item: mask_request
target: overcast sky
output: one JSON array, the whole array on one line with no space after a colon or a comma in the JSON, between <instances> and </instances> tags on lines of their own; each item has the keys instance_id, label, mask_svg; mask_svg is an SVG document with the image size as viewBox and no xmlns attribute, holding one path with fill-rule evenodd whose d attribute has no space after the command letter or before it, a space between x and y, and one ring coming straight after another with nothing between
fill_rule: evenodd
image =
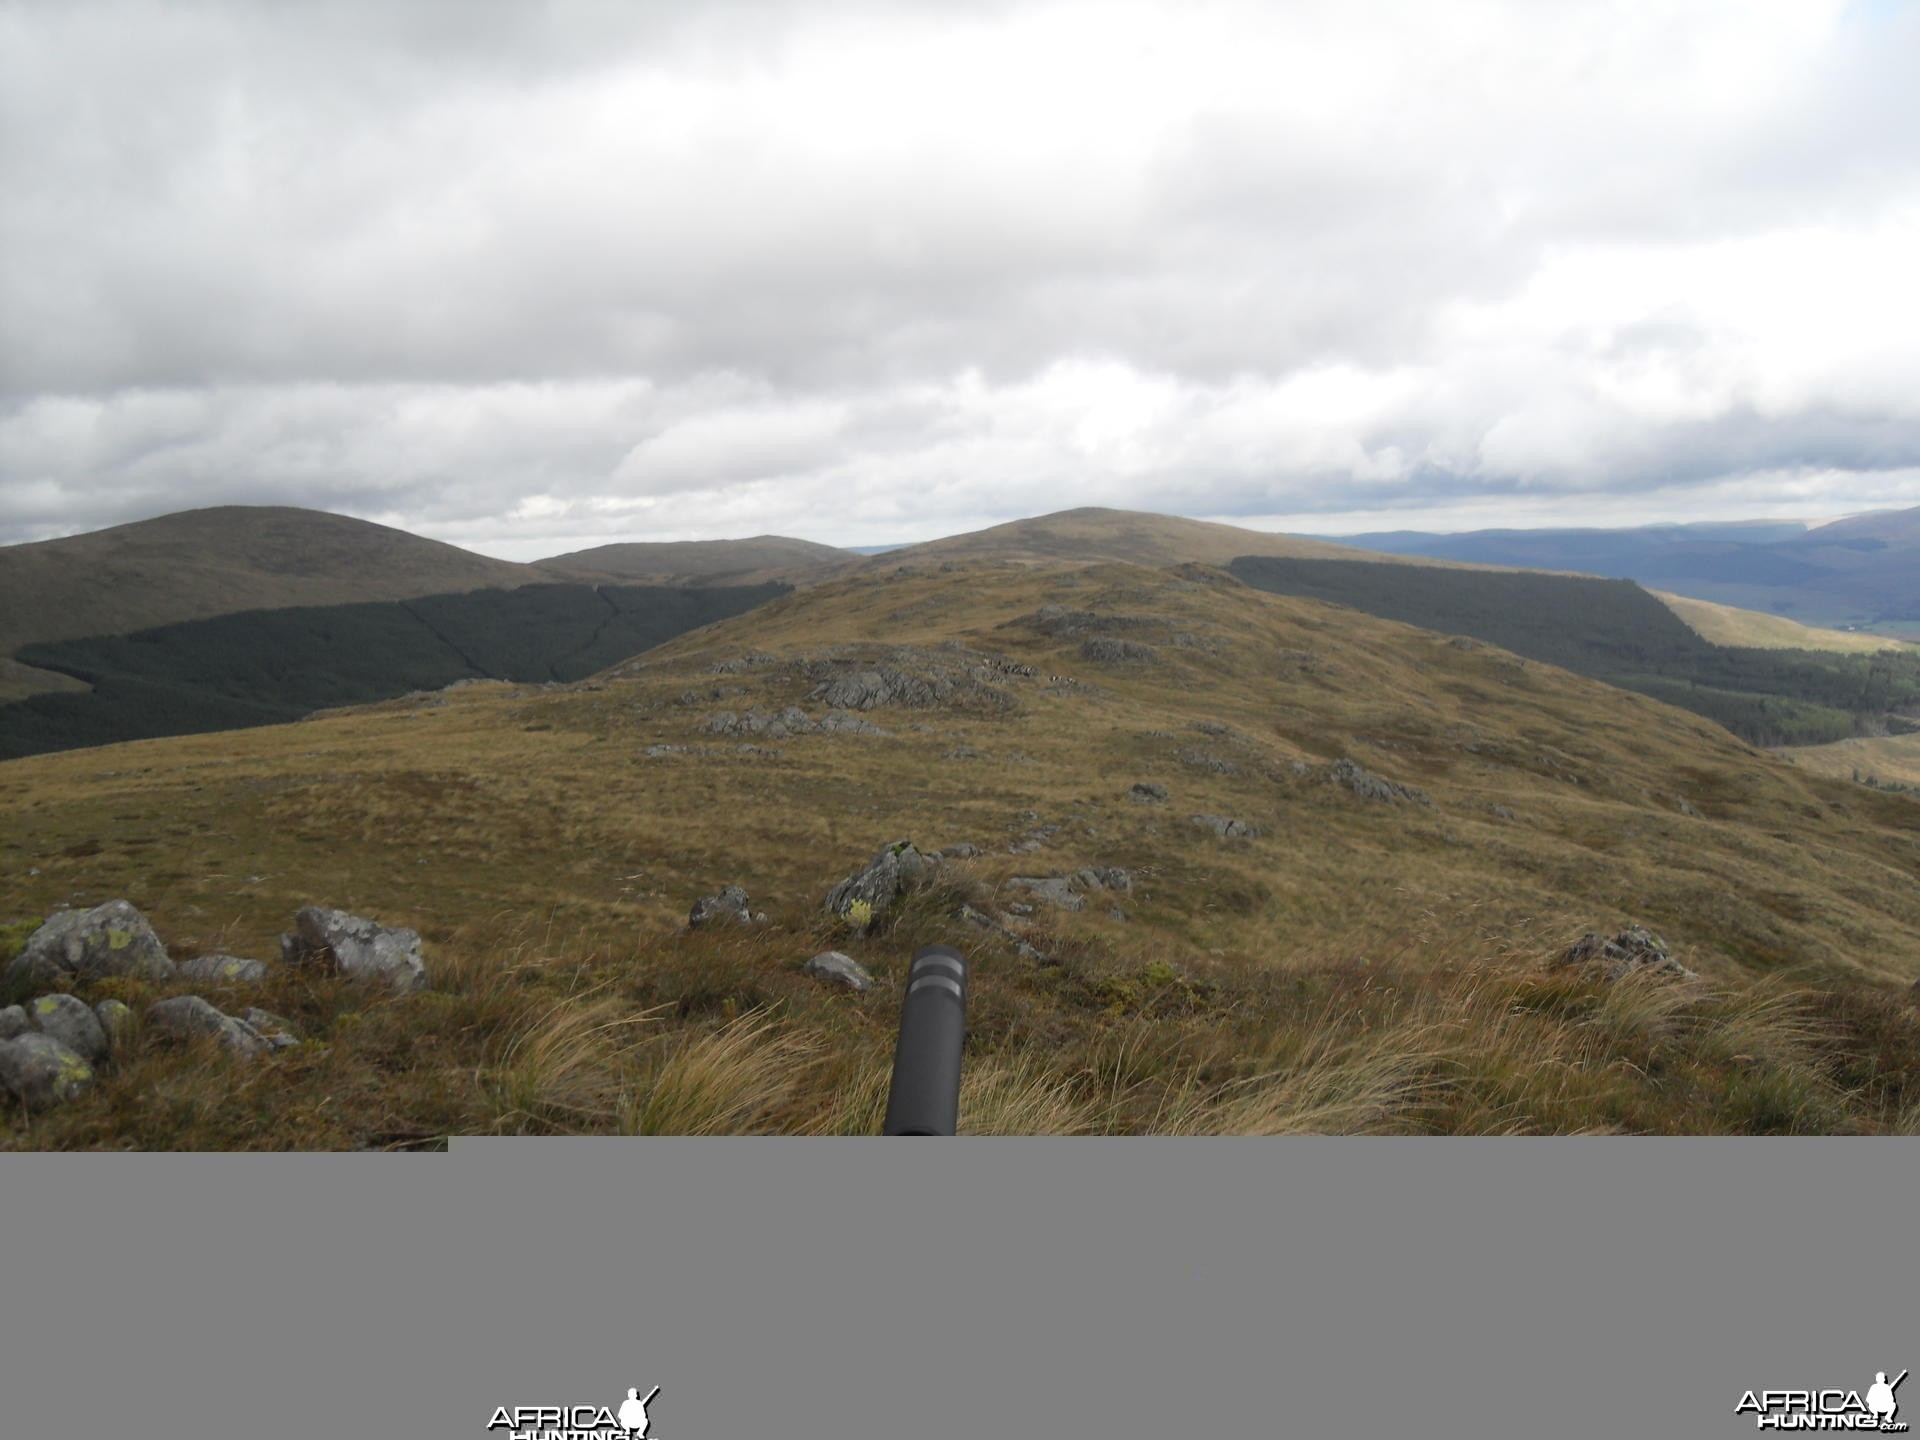
<instances>
[{"instance_id":1,"label":"overcast sky","mask_svg":"<svg viewBox=\"0 0 1920 1440\"><path fill-rule=\"evenodd\" d=\"M342 511L517 560L609 541L781 533L849 546L921 539L1075 505L1110 504L1307 533L1805 515L1920 504L1920 4L1749 0L1715 4L1092 4L630 3L0 4L0 543L46 538L200 505L288 503Z\"/></svg>"}]
</instances>

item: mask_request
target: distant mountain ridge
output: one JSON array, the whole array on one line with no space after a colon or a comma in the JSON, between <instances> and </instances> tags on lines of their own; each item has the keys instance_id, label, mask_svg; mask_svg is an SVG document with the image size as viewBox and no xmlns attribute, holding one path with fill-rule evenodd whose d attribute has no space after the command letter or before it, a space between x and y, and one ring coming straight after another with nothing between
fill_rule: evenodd
<instances>
[{"instance_id":1,"label":"distant mountain ridge","mask_svg":"<svg viewBox=\"0 0 1920 1440\"><path fill-rule=\"evenodd\" d=\"M1811 527L1802 522L1756 521L1617 529L1490 530L1448 534L1389 532L1338 537L1347 544L1384 553L1529 568L1565 570L1625 579L1684 596L1790 618L1805 624L1837 628L1872 627L1891 633L1920 634L1920 508L1869 513Z\"/></svg>"}]
</instances>

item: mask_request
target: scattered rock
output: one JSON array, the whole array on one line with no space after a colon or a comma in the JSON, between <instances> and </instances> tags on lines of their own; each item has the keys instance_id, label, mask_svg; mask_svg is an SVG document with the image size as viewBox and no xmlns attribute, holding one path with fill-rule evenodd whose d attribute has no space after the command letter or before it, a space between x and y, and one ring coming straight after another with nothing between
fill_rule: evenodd
<instances>
[{"instance_id":1,"label":"scattered rock","mask_svg":"<svg viewBox=\"0 0 1920 1440\"><path fill-rule=\"evenodd\" d=\"M856 991L865 991L873 985L873 979L870 973L856 961L840 951L826 951L813 956L804 967L807 974L823 981L840 985Z\"/></svg>"},{"instance_id":2,"label":"scattered rock","mask_svg":"<svg viewBox=\"0 0 1920 1440\"><path fill-rule=\"evenodd\" d=\"M0 1042L0 1087L10 1091L29 1112L48 1109L78 1097L93 1082L93 1070L84 1058L50 1035L31 1033Z\"/></svg>"},{"instance_id":3,"label":"scattered rock","mask_svg":"<svg viewBox=\"0 0 1920 1440\"><path fill-rule=\"evenodd\" d=\"M70 994L50 994L36 998L28 1010L30 1020L39 1032L56 1040L88 1062L99 1062L108 1054L108 1037L95 1013L85 1002Z\"/></svg>"},{"instance_id":4,"label":"scattered rock","mask_svg":"<svg viewBox=\"0 0 1920 1440\"><path fill-rule=\"evenodd\" d=\"M942 758L948 760L969 760L978 758L978 752L969 746L961 746L943 753Z\"/></svg>"},{"instance_id":5,"label":"scattered rock","mask_svg":"<svg viewBox=\"0 0 1920 1440\"><path fill-rule=\"evenodd\" d=\"M384 980L398 991L424 990L428 982L418 931L404 927L392 927L336 909L308 905L296 913L295 964L331 958L340 973L356 977ZM284 937L282 943L283 955L288 948Z\"/></svg>"},{"instance_id":6,"label":"scattered rock","mask_svg":"<svg viewBox=\"0 0 1920 1440\"><path fill-rule=\"evenodd\" d=\"M827 712L817 726L822 733L846 733L870 735L884 735L888 732L862 717L838 710Z\"/></svg>"},{"instance_id":7,"label":"scattered rock","mask_svg":"<svg viewBox=\"0 0 1920 1440\"><path fill-rule=\"evenodd\" d=\"M24 1009L19 1004L0 1008L0 1041L6 1041L31 1031L32 1027Z\"/></svg>"},{"instance_id":8,"label":"scattered rock","mask_svg":"<svg viewBox=\"0 0 1920 1440\"><path fill-rule=\"evenodd\" d=\"M1128 793L1128 798L1135 803L1162 803L1167 801L1169 793L1165 785L1153 782L1136 782Z\"/></svg>"},{"instance_id":9,"label":"scattered rock","mask_svg":"<svg viewBox=\"0 0 1920 1440\"><path fill-rule=\"evenodd\" d=\"M1632 926L1610 938L1591 932L1581 938L1564 954L1563 963L1604 966L1606 980L1617 980L1629 973L1644 971L1688 979L1697 978L1695 973L1672 958L1669 948L1662 939L1640 926Z\"/></svg>"},{"instance_id":10,"label":"scattered rock","mask_svg":"<svg viewBox=\"0 0 1920 1440\"><path fill-rule=\"evenodd\" d=\"M110 998L101 1000L94 1006L94 1013L107 1039L111 1051L118 1051L125 1045L134 1019L132 1010L122 1001Z\"/></svg>"},{"instance_id":11,"label":"scattered rock","mask_svg":"<svg viewBox=\"0 0 1920 1440\"><path fill-rule=\"evenodd\" d=\"M164 980L175 972L163 945L144 916L128 902L117 898L87 911L65 911L52 916L29 937L21 953L8 964L7 978L23 977L37 984L50 984L70 974L86 980L126 974Z\"/></svg>"},{"instance_id":12,"label":"scattered rock","mask_svg":"<svg viewBox=\"0 0 1920 1440\"><path fill-rule=\"evenodd\" d=\"M1489 807L1490 813L1499 818L1507 820L1517 820L1519 816L1511 809L1503 805L1494 804Z\"/></svg>"},{"instance_id":13,"label":"scattered rock","mask_svg":"<svg viewBox=\"0 0 1920 1440\"><path fill-rule=\"evenodd\" d=\"M1705 818L1701 812L1683 797L1676 797L1676 807L1680 814L1693 818Z\"/></svg>"},{"instance_id":14,"label":"scattered rock","mask_svg":"<svg viewBox=\"0 0 1920 1440\"><path fill-rule=\"evenodd\" d=\"M238 983L264 980L268 974L268 967L264 962L220 954L192 958L178 964L175 971L180 978L197 981Z\"/></svg>"},{"instance_id":15,"label":"scattered rock","mask_svg":"<svg viewBox=\"0 0 1920 1440\"><path fill-rule=\"evenodd\" d=\"M1001 920L963 902L954 913L955 918L1011 941L1020 957L1027 959L1040 959L1040 951Z\"/></svg>"},{"instance_id":16,"label":"scattered rock","mask_svg":"<svg viewBox=\"0 0 1920 1440\"><path fill-rule=\"evenodd\" d=\"M686 747L678 744L656 743L645 748L642 753L645 758L660 758L670 755L684 752Z\"/></svg>"},{"instance_id":17,"label":"scattered rock","mask_svg":"<svg viewBox=\"0 0 1920 1440\"><path fill-rule=\"evenodd\" d=\"M1194 747L1182 747L1174 752L1174 759L1189 767L1223 775L1236 776L1242 772L1240 766L1234 761Z\"/></svg>"},{"instance_id":18,"label":"scattered rock","mask_svg":"<svg viewBox=\"0 0 1920 1440\"><path fill-rule=\"evenodd\" d=\"M265 1038L246 1022L225 1014L198 995L183 995L156 1002L146 1013L146 1024L153 1033L165 1039L187 1042L213 1037L221 1046L243 1057L259 1056L271 1048Z\"/></svg>"},{"instance_id":19,"label":"scattered rock","mask_svg":"<svg viewBox=\"0 0 1920 1440\"><path fill-rule=\"evenodd\" d=\"M291 1023L281 1017L257 1007L249 1007L241 1018L243 1022L254 1030L274 1049L283 1049L297 1046L300 1042L300 1037Z\"/></svg>"},{"instance_id":20,"label":"scattered rock","mask_svg":"<svg viewBox=\"0 0 1920 1440\"><path fill-rule=\"evenodd\" d=\"M981 852L978 846L963 842L947 846L933 853L932 858L939 860L976 858Z\"/></svg>"},{"instance_id":21,"label":"scattered rock","mask_svg":"<svg viewBox=\"0 0 1920 1440\"><path fill-rule=\"evenodd\" d=\"M1036 899L1069 911L1083 911L1086 903L1075 889L1071 880L1065 877L1049 877L1014 877L1007 880L1006 885L1025 890Z\"/></svg>"},{"instance_id":22,"label":"scattered rock","mask_svg":"<svg viewBox=\"0 0 1920 1440\"><path fill-rule=\"evenodd\" d=\"M1328 767L1327 778L1364 798L1395 804L1408 800L1430 808L1432 802L1420 791L1372 774L1349 758L1343 758Z\"/></svg>"},{"instance_id":23,"label":"scattered rock","mask_svg":"<svg viewBox=\"0 0 1920 1440\"><path fill-rule=\"evenodd\" d=\"M729 884L715 894L703 897L696 901L689 914L688 926L696 929L711 924L729 921L742 925L765 923L766 914L753 912L750 907L748 892L738 884Z\"/></svg>"},{"instance_id":24,"label":"scattered rock","mask_svg":"<svg viewBox=\"0 0 1920 1440\"><path fill-rule=\"evenodd\" d=\"M1235 819L1213 815L1191 815L1188 820L1194 825L1207 830L1223 838L1257 838L1261 833L1258 828L1246 822Z\"/></svg>"}]
</instances>

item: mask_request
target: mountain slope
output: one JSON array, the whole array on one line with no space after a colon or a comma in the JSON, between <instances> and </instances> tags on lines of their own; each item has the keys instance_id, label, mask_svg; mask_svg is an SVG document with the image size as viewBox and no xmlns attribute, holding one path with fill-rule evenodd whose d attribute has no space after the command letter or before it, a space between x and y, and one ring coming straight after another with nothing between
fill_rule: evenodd
<instances>
[{"instance_id":1,"label":"mountain slope","mask_svg":"<svg viewBox=\"0 0 1920 1440\"><path fill-rule=\"evenodd\" d=\"M255 609L399 599L485 588L552 582L554 576L531 567L495 560L399 530L325 512L286 507L229 506L183 512L78 536L0 548L0 655L11 657L24 644L102 635Z\"/></svg>"},{"instance_id":2,"label":"mountain slope","mask_svg":"<svg viewBox=\"0 0 1920 1440\"><path fill-rule=\"evenodd\" d=\"M177 950L269 956L299 905L328 903L423 931L436 990L401 1003L359 998L349 984L283 973L235 1000L289 1015L316 1041L250 1085L146 1042L104 1088L101 1103L0 1130L0 1144L346 1145L478 1130L866 1129L876 1122L906 957L922 942L956 943L972 957L970 1129L1896 1130L1920 1118L1920 1017L1900 1007L1920 971L1920 814L1912 799L1806 773L1684 712L1481 645L1239 585L1215 570L962 564L907 574L868 572L784 597L568 687L478 687L266 728L0 763L0 801L17 822L0 842L15 917L125 895ZM820 909L832 885L901 838L959 853L865 931ZM1655 929L1700 981L1613 983L1552 962L1581 933ZM766 925L686 931L688 906L730 882L744 885ZM853 955L882 981L865 995L828 990L799 967L829 945Z\"/></svg>"},{"instance_id":3,"label":"mountain slope","mask_svg":"<svg viewBox=\"0 0 1920 1440\"><path fill-rule=\"evenodd\" d=\"M538 568L572 574L589 573L628 578L644 578L681 583L742 583L830 566L857 563L860 558L853 552L794 538L764 535L745 539L684 542L638 542L603 545L534 562Z\"/></svg>"}]
</instances>

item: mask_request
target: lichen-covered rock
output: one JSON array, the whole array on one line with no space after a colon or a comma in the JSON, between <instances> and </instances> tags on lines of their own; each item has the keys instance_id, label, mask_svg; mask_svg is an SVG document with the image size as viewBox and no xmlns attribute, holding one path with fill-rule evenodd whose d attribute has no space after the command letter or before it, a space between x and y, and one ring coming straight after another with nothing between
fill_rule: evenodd
<instances>
[{"instance_id":1,"label":"lichen-covered rock","mask_svg":"<svg viewBox=\"0 0 1920 1440\"><path fill-rule=\"evenodd\" d=\"M293 947L282 941L283 955L291 948L297 964L331 960L339 972L352 977L382 980L401 992L424 989L429 983L418 932L410 928L390 926L337 909L309 905L298 912Z\"/></svg>"},{"instance_id":2,"label":"lichen-covered rock","mask_svg":"<svg viewBox=\"0 0 1920 1440\"><path fill-rule=\"evenodd\" d=\"M94 1008L94 1013L107 1039L110 1050L119 1051L125 1043L134 1020L133 1012L125 1003L117 999L108 998L98 1002Z\"/></svg>"},{"instance_id":3,"label":"lichen-covered rock","mask_svg":"<svg viewBox=\"0 0 1920 1440\"><path fill-rule=\"evenodd\" d=\"M805 972L812 977L857 991L865 991L873 985L873 979L870 973L856 961L842 952L826 951L816 955L806 962Z\"/></svg>"},{"instance_id":4,"label":"lichen-covered rock","mask_svg":"<svg viewBox=\"0 0 1920 1440\"><path fill-rule=\"evenodd\" d=\"M23 1007L16 1005L0 1008L0 1041L8 1040L31 1031L33 1027Z\"/></svg>"},{"instance_id":5,"label":"lichen-covered rock","mask_svg":"<svg viewBox=\"0 0 1920 1440\"><path fill-rule=\"evenodd\" d=\"M175 996L156 1003L146 1012L146 1024L151 1032L163 1038L186 1042L210 1037L239 1056L250 1057L264 1053L270 1048L268 1042L250 1025L222 1012L199 995Z\"/></svg>"},{"instance_id":6,"label":"lichen-covered rock","mask_svg":"<svg viewBox=\"0 0 1920 1440\"><path fill-rule=\"evenodd\" d=\"M198 981L239 983L265 980L269 972L267 965L261 961L236 957L224 954L215 954L195 958L179 963L176 968L177 975L183 979Z\"/></svg>"},{"instance_id":7,"label":"lichen-covered rock","mask_svg":"<svg viewBox=\"0 0 1920 1440\"><path fill-rule=\"evenodd\" d=\"M94 1082L93 1070L84 1058L53 1037L42 1033L30 1033L0 1042L0 1088L11 1092L29 1112L44 1110L77 1098Z\"/></svg>"},{"instance_id":8,"label":"lichen-covered rock","mask_svg":"<svg viewBox=\"0 0 1920 1440\"><path fill-rule=\"evenodd\" d=\"M1055 876L1051 877L1012 877L1005 882L1009 886L1025 890L1038 900L1075 913L1084 910L1086 904L1068 877Z\"/></svg>"},{"instance_id":9,"label":"lichen-covered rock","mask_svg":"<svg viewBox=\"0 0 1920 1440\"><path fill-rule=\"evenodd\" d=\"M837 883L827 895L823 907L828 914L844 918L851 913L856 902L863 902L869 907L870 919L877 919L894 904L904 886L923 876L935 861L920 852L908 839L890 844L875 854L863 869Z\"/></svg>"},{"instance_id":10,"label":"lichen-covered rock","mask_svg":"<svg viewBox=\"0 0 1920 1440\"><path fill-rule=\"evenodd\" d=\"M1259 828L1237 819L1212 815L1193 815L1189 817L1190 823L1223 838L1257 838L1260 834Z\"/></svg>"},{"instance_id":11,"label":"lichen-covered rock","mask_svg":"<svg viewBox=\"0 0 1920 1440\"><path fill-rule=\"evenodd\" d=\"M164 946L145 917L126 900L112 900L87 911L63 911L51 917L31 935L21 953L7 967L8 978L25 978L36 984L51 984L69 975L87 980L122 975L164 980L175 972Z\"/></svg>"},{"instance_id":12,"label":"lichen-covered rock","mask_svg":"<svg viewBox=\"0 0 1920 1440\"><path fill-rule=\"evenodd\" d=\"M108 1038L93 1010L83 1001L69 994L51 994L37 997L28 1008L29 1017L38 1031L58 1041L90 1063L103 1059L108 1051Z\"/></svg>"}]
</instances>

